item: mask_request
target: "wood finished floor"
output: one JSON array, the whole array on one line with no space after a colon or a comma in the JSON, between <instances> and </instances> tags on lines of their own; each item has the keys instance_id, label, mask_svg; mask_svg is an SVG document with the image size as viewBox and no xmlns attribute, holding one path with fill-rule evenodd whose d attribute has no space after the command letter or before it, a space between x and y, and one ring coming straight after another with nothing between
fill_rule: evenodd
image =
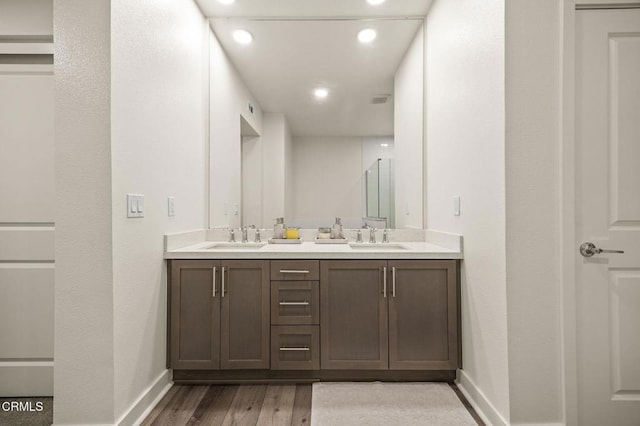
<instances>
[{"instance_id":1,"label":"wood finished floor","mask_svg":"<svg viewBox=\"0 0 640 426\"><path fill-rule=\"evenodd\" d=\"M263 425L310 425L312 389L310 383L301 385L260 385L188 386L174 385L141 425L145 426L220 425L248 426Z\"/></svg>"},{"instance_id":2,"label":"wood finished floor","mask_svg":"<svg viewBox=\"0 0 640 426\"><path fill-rule=\"evenodd\" d=\"M174 385L144 421L142 426L224 425L245 426L287 425L304 426L310 425L312 389L312 384L296 385L226 385L196 386ZM451 386L479 426L485 425L455 385Z\"/></svg>"}]
</instances>

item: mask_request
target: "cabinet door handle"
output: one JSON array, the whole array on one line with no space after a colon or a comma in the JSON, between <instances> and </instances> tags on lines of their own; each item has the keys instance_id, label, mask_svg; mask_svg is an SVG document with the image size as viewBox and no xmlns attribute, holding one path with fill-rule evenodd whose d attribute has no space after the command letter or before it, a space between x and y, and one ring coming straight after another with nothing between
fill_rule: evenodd
<instances>
[{"instance_id":1,"label":"cabinet door handle","mask_svg":"<svg viewBox=\"0 0 640 426\"><path fill-rule=\"evenodd\" d=\"M213 267L213 271L212 286L212 297L215 298L216 296L216 281L217 267Z\"/></svg>"},{"instance_id":2,"label":"cabinet door handle","mask_svg":"<svg viewBox=\"0 0 640 426\"><path fill-rule=\"evenodd\" d=\"M281 268L280 273L283 274L307 274L311 271L307 270L282 270Z\"/></svg>"},{"instance_id":3,"label":"cabinet door handle","mask_svg":"<svg viewBox=\"0 0 640 426\"><path fill-rule=\"evenodd\" d=\"M383 297L386 298L387 296L387 267L383 267Z\"/></svg>"},{"instance_id":4,"label":"cabinet door handle","mask_svg":"<svg viewBox=\"0 0 640 426\"><path fill-rule=\"evenodd\" d=\"M281 301L280 303L279 301L279 305L284 306L306 306L310 304L308 301L302 301L298 302L294 301L290 302L285 301Z\"/></svg>"},{"instance_id":5,"label":"cabinet door handle","mask_svg":"<svg viewBox=\"0 0 640 426\"><path fill-rule=\"evenodd\" d=\"M308 347L280 347L279 350L282 351L308 351L311 349Z\"/></svg>"},{"instance_id":6,"label":"cabinet door handle","mask_svg":"<svg viewBox=\"0 0 640 426\"><path fill-rule=\"evenodd\" d=\"M224 298L225 292L225 268L223 265L221 273L221 297Z\"/></svg>"},{"instance_id":7,"label":"cabinet door handle","mask_svg":"<svg viewBox=\"0 0 640 426\"><path fill-rule=\"evenodd\" d=\"M396 267L392 267L392 293L394 299L396 296Z\"/></svg>"}]
</instances>

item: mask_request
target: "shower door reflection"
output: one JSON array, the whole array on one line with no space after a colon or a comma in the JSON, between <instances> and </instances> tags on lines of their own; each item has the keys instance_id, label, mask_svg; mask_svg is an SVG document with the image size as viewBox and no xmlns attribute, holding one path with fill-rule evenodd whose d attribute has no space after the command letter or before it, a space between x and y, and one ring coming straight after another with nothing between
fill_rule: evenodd
<instances>
[{"instance_id":1,"label":"shower door reflection","mask_svg":"<svg viewBox=\"0 0 640 426\"><path fill-rule=\"evenodd\" d=\"M395 224L394 211L394 186L393 159L382 159L378 158L365 172L366 186L366 217L386 220L386 228L393 228Z\"/></svg>"}]
</instances>

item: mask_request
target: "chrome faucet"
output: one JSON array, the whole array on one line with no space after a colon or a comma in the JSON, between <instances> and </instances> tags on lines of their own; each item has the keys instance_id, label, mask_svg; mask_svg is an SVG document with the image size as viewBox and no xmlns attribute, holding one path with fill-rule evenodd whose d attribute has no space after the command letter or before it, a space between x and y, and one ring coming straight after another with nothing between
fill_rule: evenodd
<instances>
[{"instance_id":1,"label":"chrome faucet","mask_svg":"<svg viewBox=\"0 0 640 426\"><path fill-rule=\"evenodd\" d=\"M369 228L370 232L370 236L369 243L376 243L376 239L375 235L376 229L375 227L371 227Z\"/></svg>"},{"instance_id":2,"label":"chrome faucet","mask_svg":"<svg viewBox=\"0 0 640 426\"><path fill-rule=\"evenodd\" d=\"M229 238L228 242L236 243L235 237L235 233L234 229L230 227L229 230Z\"/></svg>"},{"instance_id":3,"label":"chrome faucet","mask_svg":"<svg viewBox=\"0 0 640 426\"><path fill-rule=\"evenodd\" d=\"M242 243L247 243L248 241L248 228L249 227L245 226L241 228L242 236Z\"/></svg>"},{"instance_id":4,"label":"chrome faucet","mask_svg":"<svg viewBox=\"0 0 640 426\"><path fill-rule=\"evenodd\" d=\"M357 230L356 239L356 243L362 243L362 233L360 229Z\"/></svg>"},{"instance_id":5,"label":"chrome faucet","mask_svg":"<svg viewBox=\"0 0 640 426\"><path fill-rule=\"evenodd\" d=\"M389 243L388 234L389 230L384 228L383 235L382 243Z\"/></svg>"},{"instance_id":6,"label":"chrome faucet","mask_svg":"<svg viewBox=\"0 0 640 426\"><path fill-rule=\"evenodd\" d=\"M261 242L260 228L256 228L255 237L254 242L259 243Z\"/></svg>"}]
</instances>

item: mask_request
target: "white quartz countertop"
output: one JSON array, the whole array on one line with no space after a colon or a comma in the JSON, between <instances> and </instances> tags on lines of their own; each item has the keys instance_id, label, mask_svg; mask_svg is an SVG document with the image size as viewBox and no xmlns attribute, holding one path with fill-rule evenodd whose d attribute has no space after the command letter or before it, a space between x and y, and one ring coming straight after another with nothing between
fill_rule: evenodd
<instances>
[{"instance_id":1,"label":"white quartz countertop","mask_svg":"<svg viewBox=\"0 0 640 426\"><path fill-rule=\"evenodd\" d=\"M356 243L352 241L348 244L319 244L312 241L304 241L299 244L272 244L266 243L261 246L254 243L230 243L208 239L192 244L171 248L171 244L166 244L164 259L171 259L459 259L463 259L461 236L443 237L438 235L432 236L441 245L431 241L392 241L388 243ZM459 244L455 244L455 238L459 238Z\"/></svg>"}]
</instances>

